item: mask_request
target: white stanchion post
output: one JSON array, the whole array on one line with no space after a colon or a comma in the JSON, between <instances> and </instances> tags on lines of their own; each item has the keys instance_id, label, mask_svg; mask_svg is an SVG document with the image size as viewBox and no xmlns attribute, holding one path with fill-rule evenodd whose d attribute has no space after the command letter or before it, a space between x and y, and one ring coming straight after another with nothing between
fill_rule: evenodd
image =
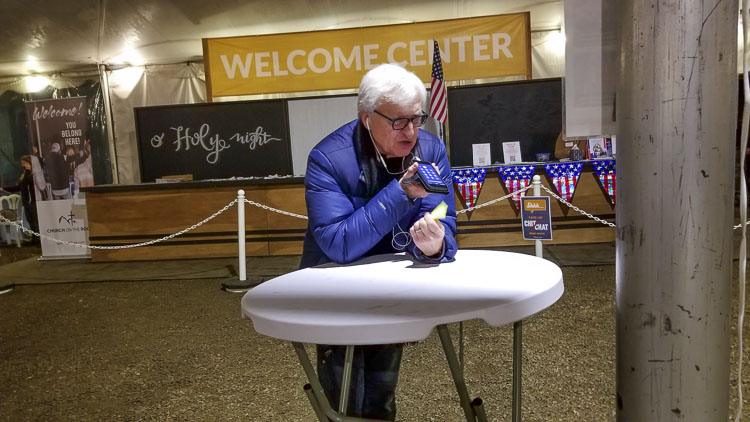
<instances>
[{"instance_id":1,"label":"white stanchion post","mask_svg":"<svg viewBox=\"0 0 750 422\"><path fill-rule=\"evenodd\" d=\"M246 281L246 260L245 227L245 190L240 189L237 196L238 232L238 248L239 270L239 281Z\"/></svg>"},{"instance_id":2,"label":"white stanchion post","mask_svg":"<svg viewBox=\"0 0 750 422\"><path fill-rule=\"evenodd\" d=\"M512 362L513 366L512 371L512 422L521 422L522 382L522 340L523 320L514 323L513 330L513 353ZM534 196L541 196L541 177L538 175L534 175L532 180L533 192ZM535 242L535 253L537 257L543 258L542 241L537 239Z\"/></svg>"},{"instance_id":3,"label":"white stanchion post","mask_svg":"<svg viewBox=\"0 0 750 422\"><path fill-rule=\"evenodd\" d=\"M538 175L534 175L532 184L533 188L533 192L534 196L541 196L541 177ZM535 242L535 253L538 258L543 258L543 254L542 241L537 239Z\"/></svg>"}]
</instances>

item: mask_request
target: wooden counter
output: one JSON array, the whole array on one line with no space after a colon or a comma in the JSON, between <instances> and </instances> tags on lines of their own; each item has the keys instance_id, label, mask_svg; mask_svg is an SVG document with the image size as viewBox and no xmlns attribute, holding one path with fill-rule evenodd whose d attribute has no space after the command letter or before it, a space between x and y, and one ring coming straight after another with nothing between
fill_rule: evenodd
<instances>
[{"instance_id":1,"label":"wooden counter","mask_svg":"<svg viewBox=\"0 0 750 422\"><path fill-rule=\"evenodd\" d=\"M150 241L178 232L208 217L235 199L238 189L244 189L247 199L274 208L302 215L307 215L304 199L303 178L272 179L181 182L168 184L110 185L85 188L90 244L98 246L124 245ZM183 235L148 246L112 250L92 249L91 256L93 261L180 259L237 256L237 206L232 206L214 219ZM533 243L523 239L519 212L509 199L458 216L457 237L460 248L494 248L511 245L527 245ZM273 212L245 203L247 256L300 255L307 220ZM579 214L551 198L553 237L547 244L582 243L614 241L615 230ZM614 222L614 210L589 165L585 165L571 203L603 219ZM489 169L479 197L478 206L508 194L496 171ZM555 191L541 165L535 173L541 175L543 185ZM467 208L457 192L455 198L457 211Z\"/></svg>"},{"instance_id":2,"label":"wooden counter","mask_svg":"<svg viewBox=\"0 0 750 422\"><path fill-rule=\"evenodd\" d=\"M246 200L306 216L303 178L275 179L183 182L163 184L121 185L96 186L84 189L88 216L90 245L111 246L133 244L157 239L177 232L193 225L217 212L236 198L238 189L245 189ZM151 245L124 249L91 249L92 261L180 259L237 256L237 206L233 205L215 218L183 235ZM246 250L248 256L291 255L300 253L307 221L265 210L245 203Z\"/></svg>"}]
</instances>

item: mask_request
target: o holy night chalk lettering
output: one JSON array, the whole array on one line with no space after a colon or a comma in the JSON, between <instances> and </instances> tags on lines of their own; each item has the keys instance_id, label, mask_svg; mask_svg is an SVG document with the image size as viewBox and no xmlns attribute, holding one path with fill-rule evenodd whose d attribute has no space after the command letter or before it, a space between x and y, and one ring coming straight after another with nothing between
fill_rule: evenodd
<instances>
[{"instance_id":1,"label":"o holy night chalk lettering","mask_svg":"<svg viewBox=\"0 0 750 422\"><path fill-rule=\"evenodd\" d=\"M233 144L246 145L250 150L254 150L271 142L276 141L281 141L281 138L276 138L266 132L262 126L258 126L254 132L235 133L228 137L229 140L224 139L219 133L211 134L210 125L204 122L197 131L193 131L190 127L176 126L178 127L170 127L175 137L172 143L175 148L175 152L184 151L189 151L191 147L196 147L202 149L207 152L206 161L210 164L215 164L219 162L221 152L230 148ZM164 143L165 132L152 136L150 143L153 148L161 148Z\"/></svg>"}]
</instances>

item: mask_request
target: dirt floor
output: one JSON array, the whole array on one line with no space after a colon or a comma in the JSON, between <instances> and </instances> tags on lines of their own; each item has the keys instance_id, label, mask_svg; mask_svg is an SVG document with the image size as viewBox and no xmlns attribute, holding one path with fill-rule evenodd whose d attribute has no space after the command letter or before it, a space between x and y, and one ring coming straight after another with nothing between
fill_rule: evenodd
<instances>
[{"instance_id":1,"label":"dirt floor","mask_svg":"<svg viewBox=\"0 0 750 422\"><path fill-rule=\"evenodd\" d=\"M22 285L0 296L0 421L311 421L315 418L301 387L306 381L290 344L256 334L250 321L239 318L241 294L222 291L220 279L117 282L98 282ZM566 292L554 306L524 321L523 421L615 421L615 348L614 265L563 267ZM437 335L433 333L426 341L406 347L398 393L399 421L461 421L463 416ZM466 380L471 395L482 397L490 420L511 420L511 361L512 327L489 328L482 320L465 323ZM32 248L3 248L0 263L5 264L40 253ZM736 360L733 348L731 406L736 407ZM744 398L750 397L750 388L745 380ZM750 331L745 327L745 338L750 340ZM746 342L745 361L750 355ZM459 325L453 325L454 339Z\"/></svg>"}]
</instances>

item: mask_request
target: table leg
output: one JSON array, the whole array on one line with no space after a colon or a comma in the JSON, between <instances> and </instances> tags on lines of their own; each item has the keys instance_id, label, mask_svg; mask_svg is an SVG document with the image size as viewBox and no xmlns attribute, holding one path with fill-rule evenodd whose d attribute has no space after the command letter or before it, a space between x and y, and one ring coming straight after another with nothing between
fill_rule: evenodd
<instances>
[{"instance_id":1,"label":"table leg","mask_svg":"<svg viewBox=\"0 0 750 422\"><path fill-rule=\"evenodd\" d=\"M318 402L312 390L312 387L310 383L308 383L303 386L303 389L308 398L313 409L318 418L318 422L328 422L327 416Z\"/></svg>"},{"instance_id":2,"label":"table leg","mask_svg":"<svg viewBox=\"0 0 750 422\"><path fill-rule=\"evenodd\" d=\"M477 397L473 400L471 404L474 411L476 415L478 422L487 422L488 420L486 414L484 410L483 403L482 399L481 399Z\"/></svg>"},{"instance_id":3,"label":"table leg","mask_svg":"<svg viewBox=\"0 0 750 422\"><path fill-rule=\"evenodd\" d=\"M463 321L462 321L460 322L459 323L459 359L461 370L463 371L465 366L464 365L464 338Z\"/></svg>"},{"instance_id":4,"label":"table leg","mask_svg":"<svg viewBox=\"0 0 750 422\"><path fill-rule=\"evenodd\" d=\"M342 372L342 376L339 403L339 414L345 415L347 411L348 400L353 362L354 346L350 345L346 347L344 367Z\"/></svg>"},{"instance_id":5,"label":"table leg","mask_svg":"<svg viewBox=\"0 0 750 422\"><path fill-rule=\"evenodd\" d=\"M513 332L513 369L512 392L512 422L521 422L521 396L522 388L521 384L522 352L522 321L518 321L514 323Z\"/></svg>"},{"instance_id":6,"label":"table leg","mask_svg":"<svg viewBox=\"0 0 750 422\"><path fill-rule=\"evenodd\" d=\"M437 329L454 381L455 385L459 395L460 402L465 414L467 422L473 422L477 419L471 404L462 371L456 355L447 325L437 325Z\"/></svg>"},{"instance_id":7,"label":"table leg","mask_svg":"<svg viewBox=\"0 0 750 422\"><path fill-rule=\"evenodd\" d=\"M311 386L312 394L316 400L315 402L311 401L311 405L313 405L316 415L323 408L324 413L328 415L328 411L324 408L326 407L330 408L324 391L305 349L303 343L292 342L296 353ZM319 408L315 408L316 403Z\"/></svg>"},{"instance_id":8,"label":"table leg","mask_svg":"<svg viewBox=\"0 0 750 422\"><path fill-rule=\"evenodd\" d=\"M316 415L324 414L330 421L345 422L378 422L374 420L354 417L345 416L338 413L332 408L327 398L303 344L298 342L292 342L296 353L311 386L312 395L315 400L310 400Z\"/></svg>"}]
</instances>

